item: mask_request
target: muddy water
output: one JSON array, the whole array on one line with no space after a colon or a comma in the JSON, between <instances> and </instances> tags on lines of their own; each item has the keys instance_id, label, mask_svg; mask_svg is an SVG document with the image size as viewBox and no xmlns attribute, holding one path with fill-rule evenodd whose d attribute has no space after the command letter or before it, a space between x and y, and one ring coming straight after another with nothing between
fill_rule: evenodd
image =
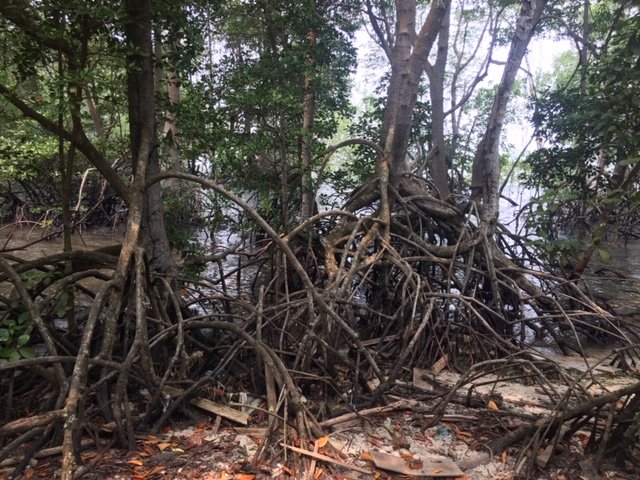
<instances>
[{"instance_id":1,"label":"muddy water","mask_svg":"<svg viewBox=\"0 0 640 480\"><path fill-rule=\"evenodd\" d=\"M37 228L16 228L12 226L0 227L0 252L25 260L36 260L40 258L63 252L63 241L61 236L57 236L51 239L42 239L50 232ZM114 232L108 229L72 235L72 246L74 250L89 250L121 243L124 234ZM95 292L99 289L104 281L94 278L85 278L80 283L85 287ZM2 282L0 286L0 295L9 296L13 293L13 285L9 282Z\"/></svg>"},{"instance_id":2,"label":"muddy water","mask_svg":"<svg viewBox=\"0 0 640 480\"><path fill-rule=\"evenodd\" d=\"M63 252L63 243L61 235L47 241L42 238L50 232L35 228L4 226L0 228L0 252L5 252L25 260L30 260ZM123 234L114 232L107 229L72 235L72 243L73 249L78 250L84 249L89 250L116 244L122 242Z\"/></svg>"},{"instance_id":3,"label":"muddy water","mask_svg":"<svg viewBox=\"0 0 640 480\"><path fill-rule=\"evenodd\" d=\"M632 317L640 322L640 241L635 241L625 244L611 241L601 247L612 257L604 259L596 252L593 258L586 277L595 295L609 303L619 315Z\"/></svg>"},{"instance_id":4,"label":"muddy water","mask_svg":"<svg viewBox=\"0 0 640 480\"><path fill-rule=\"evenodd\" d=\"M617 314L627 317L631 317L640 322L640 240L626 242L622 239L616 238L609 238L600 248L605 251L602 255L596 251L584 276L588 287L597 298L611 306ZM515 202L515 205L503 198L500 202L500 220L512 231L518 233L522 227L522 220L518 219L518 213L522 206L531 200L533 192L516 184L509 184L504 191L504 195Z\"/></svg>"}]
</instances>

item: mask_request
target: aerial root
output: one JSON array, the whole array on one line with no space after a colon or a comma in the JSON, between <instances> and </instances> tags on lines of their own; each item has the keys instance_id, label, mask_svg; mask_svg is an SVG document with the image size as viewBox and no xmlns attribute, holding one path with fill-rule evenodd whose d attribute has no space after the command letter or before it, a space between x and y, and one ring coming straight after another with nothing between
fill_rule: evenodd
<instances>
[{"instance_id":1,"label":"aerial root","mask_svg":"<svg viewBox=\"0 0 640 480\"><path fill-rule=\"evenodd\" d=\"M638 331L598 305L575 283L544 271L527 242L498 228L493 236L478 222L472 204L461 210L435 199L414 182L392 192L393 213L384 220L376 214L375 201L371 216L343 210L322 212L285 236L278 235L247 203L227 193L267 234L269 245L252 252L230 247L229 259L241 253L246 259L239 291L223 284L229 274L216 259L207 278L180 281L150 272L142 248L132 247L126 269L107 274L84 254L75 254L76 271L52 276L68 258L57 256L30 263L0 257L1 280L12 283L16 293L10 298L1 298L3 320L28 312L30 344L43 344L45 356L0 363L0 401L4 409L0 461L16 455L36 454L24 448L36 435L42 448L58 446L62 434L64 469L78 472L80 441L100 423L113 425L113 437L125 448L135 448L137 430L158 431L176 415L190 413L190 398L210 395L222 402L227 394L244 391L267 401L254 415L268 425L268 437L298 448L312 448L312 439L323 435L322 421L342 412L382 403L416 367L429 368L440 362L464 376L441 400L433 418L440 418L450 401L478 372L527 370L557 409L555 416L544 417L521 427L511 441L529 440L526 451L532 452L561 426L592 425L607 446L615 440L631 446L639 426L637 387L593 398L577 383L561 394L549 379L549 369L538 364L539 353L530 346L534 340L555 343L561 350L584 353L584 343L595 339L617 344L612 359L622 366L633 365L638 356ZM74 289L76 331L64 330L50 313L68 289ZM24 285L25 272L44 272L47 284ZM76 282L91 275L104 284L95 294ZM258 463L274 453L263 444L253 460ZM572 382L559 368L552 374L568 386ZM167 401L166 388L179 387L183 392ZM223 189L200 179L202 187ZM35 387L41 394L35 400L31 392ZM360 198L374 199L364 191Z\"/></svg>"}]
</instances>

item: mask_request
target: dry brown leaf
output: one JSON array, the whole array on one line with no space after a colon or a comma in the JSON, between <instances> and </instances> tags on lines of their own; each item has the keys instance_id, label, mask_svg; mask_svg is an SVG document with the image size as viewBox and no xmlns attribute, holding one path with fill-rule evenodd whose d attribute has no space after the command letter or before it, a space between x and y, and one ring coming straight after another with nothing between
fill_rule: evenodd
<instances>
[{"instance_id":1,"label":"dry brown leaf","mask_svg":"<svg viewBox=\"0 0 640 480\"><path fill-rule=\"evenodd\" d=\"M507 463L507 451L505 450L503 450L501 456L502 463L505 464Z\"/></svg>"},{"instance_id":2,"label":"dry brown leaf","mask_svg":"<svg viewBox=\"0 0 640 480\"><path fill-rule=\"evenodd\" d=\"M197 432L202 432L206 430L209 424L207 421L204 421L197 423L194 429Z\"/></svg>"},{"instance_id":3,"label":"dry brown leaf","mask_svg":"<svg viewBox=\"0 0 640 480\"><path fill-rule=\"evenodd\" d=\"M417 470L422 469L424 465L422 461L414 458L414 459L409 460L408 465L409 468L413 470Z\"/></svg>"},{"instance_id":4,"label":"dry brown leaf","mask_svg":"<svg viewBox=\"0 0 640 480\"><path fill-rule=\"evenodd\" d=\"M497 405L493 400L489 400L488 405L487 405L489 409L496 411L499 411L499 407Z\"/></svg>"},{"instance_id":5,"label":"dry brown leaf","mask_svg":"<svg viewBox=\"0 0 640 480\"><path fill-rule=\"evenodd\" d=\"M235 480L252 480L255 478L255 474L248 474L240 473L236 475Z\"/></svg>"},{"instance_id":6,"label":"dry brown leaf","mask_svg":"<svg viewBox=\"0 0 640 480\"><path fill-rule=\"evenodd\" d=\"M162 451L166 450L167 448L171 446L171 443L165 442L161 442L157 444L157 447Z\"/></svg>"},{"instance_id":7,"label":"dry brown leaf","mask_svg":"<svg viewBox=\"0 0 640 480\"><path fill-rule=\"evenodd\" d=\"M324 472L322 468L316 468L314 475L314 480L318 480L323 476Z\"/></svg>"},{"instance_id":8,"label":"dry brown leaf","mask_svg":"<svg viewBox=\"0 0 640 480\"><path fill-rule=\"evenodd\" d=\"M155 447L151 445L145 445L143 449L139 451L138 452L139 455L144 458L145 457L149 457L154 455L157 453Z\"/></svg>"},{"instance_id":9,"label":"dry brown leaf","mask_svg":"<svg viewBox=\"0 0 640 480\"><path fill-rule=\"evenodd\" d=\"M372 435L369 435L369 442L373 444L375 446L379 448L382 448L383 444L383 442L378 438Z\"/></svg>"},{"instance_id":10,"label":"dry brown leaf","mask_svg":"<svg viewBox=\"0 0 640 480\"><path fill-rule=\"evenodd\" d=\"M408 459L414 458L413 457L413 453L405 451L404 451L400 453L401 458Z\"/></svg>"},{"instance_id":11,"label":"dry brown leaf","mask_svg":"<svg viewBox=\"0 0 640 480\"><path fill-rule=\"evenodd\" d=\"M147 478L151 477L154 475L159 474L165 471L167 467L160 465L159 465L152 468L144 474L144 477Z\"/></svg>"},{"instance_id":12,"label":"dry brown leaf","mask_svg":"<svg viewBox=\"0 0 640 480\"><path fill-rule=\"evenodd\" d=\"M288 467L284 465L282 465L281 468L284 472L295 478L295 470Z\"/></svg>"},{"instance_id":13,"label":"dry brown leaf","mask_svg":"<svg viewBox=\"0 0 640 480\"><path fill-rule=\"evenodd\" d=\"M472 434L468 432L462 430L457 426L455 426L455 433L458 438L463 437L471 438L472 436Z\"/></svg>"},{"instance_id":14,"label":"dry brown leaf","mask_svg":"<svg viewBox=\"0 0 640 480\"><path fill-rule=\"evenodd\" d=\"M432 471L432 474L438 474L443 472L443 469L441 468L437 468Z\"/></svg>"},{"instance_id":15,"label":"dry brown leaf","mask_svg":"<svg viewBox=\"0 0 640 480\"><path fill-rule=\"evenodd\" d=\"M373 458L370 452L366 451L364 452L362 452L360 456L360 459L366 461L373 462Z\"/></svg>"},{"instance_id":16,"label":"dry brown leaf","mask_svg":"<svg viewBox=\"0 0 640 480\"><path fill-rule=\"evenodd\" d=\"M127 462L128 463L132 465L139 466L143 466L144 464L141 460L137 459L132 459Z\"/></svg>"},{"instance_id":17,"label":"dry brown leaf","mask_svg":"<svg viewBox=\"0 0 640 480\"><path fill-rule=\"evenodd\" d=\"M318 446L319 449L325 447L329 441L329 437L327 436L323 436L316 440L316 442Z\"/></svg>"}]
</instances>

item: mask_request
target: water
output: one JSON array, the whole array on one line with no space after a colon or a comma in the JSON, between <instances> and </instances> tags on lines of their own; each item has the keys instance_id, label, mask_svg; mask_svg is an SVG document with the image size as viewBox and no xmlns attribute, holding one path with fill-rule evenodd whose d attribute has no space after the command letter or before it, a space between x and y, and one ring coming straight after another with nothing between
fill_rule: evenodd
<instances>
[{"instance_id":1,"label":"water","mask_svg":"<svg viewBox=\"0 0 640 480\"><path fill-rule=\"evenodd\" d=\"M609 304L619 315L630 317L640 321L640 241L634 241L626 244L612 241L600 247L608 254L602 256L596 251L591 261L590 267L585 276L595 295Z\"/></svg>"},{"instance_id":2,"label":"water","mask_svg":"<svg viewBox=\"0 0 640 480\"><path fill-rule=\"evenodd\" d=\"M25 260L34 260L42 257L63 252L63 243L62 236L57 236L49 240L42 240L49 232L38 228L29 228L25 227L17 228L10 225L0 228L0 252L5 252ZM97 229L93 231L72 235L72 246L74 250L93 250L97 248L114 245L122 242L123 232L115 232L108 229Z\"/></svg>"},{"instance_id":3,"label":"water","mask_svg":"<svg viewBox=\"0 0 640 480\"><path fill-rule=\"evenodd\" d=\"M587 286L598 299L605 302L619 315L633 318L640 321L640 241L636 240L627 242L618 238L609 238L594 254L588 267L583 276ZM534 192L516 184L510 184L505 187L504 195L518 203L515 205L505 199L500 200L500 221L508 227L510 231L522 234L523 227L522 220L518 218L518 214L523 206L531 200ZM537 238L530 234L528 238Z\"/></svg>"},{"instance_id":4,"label":"water","mask_svg":"<svg viewBox=\"0 0 640 480\"><path fill-rule=\"evenodd\" d=\"M585 275L588 285L596 296L607 303L620 315L634 317L640 321L640 241L626 242L612 240L600 248L607 253L600 255L597 250ZM211 283L210 293L223 294L233 296L244 293L251 293L254 277L258 269L256 265L247 265L260 248L261 244L240 246L236 252L224 258L221 265L212 261L207 267L205 275ZM31 260L62 252L62 239L59 235L51 240L39 240L46 232L41 229L24 227L17 229L12 226L0 227L0 250L25 260ZM517 204L501 199L500 220L513 232L522 233L522 221L518 217L521 207L531 200L532 192L516 184L509 184L503 194ZM81 234L73 234L72 239L73 248L91 250L120 243L123 237L123 232L114 232L108 229L101 229ZM210 253L221 253L233 245L241 241L240 237L227 230L221 230L210 236L203 232L197 233L199 243ZM12 287L5 283L0 292L4 294ZM25 245L24 249L14 250Z\"/></svg>"},{"instance_id":5,"label":"water","mask_svg":"<svg viewBox=\"0 0 640 480\"><path fill-rule=\"evenodd\" d=\"M37 228L15 227L12 225L0 227L0 251L25 261L34 260L63 252L63 241L61 236L57 236L51 239L42 239L51 232ZM114 232L108 229L96 229L95 231L72 235L72 246L74 250L92 250L121 243L123 236L123 232ZM93 291L97 291L104 281L94 278L86 278L79 283ZM10 296L14 286L7 281L0 283L0 295ZM23 274L23 278L28 281L29 274ZM38 279L36 274L34 281Z\"/></svg>"}]
</instances>

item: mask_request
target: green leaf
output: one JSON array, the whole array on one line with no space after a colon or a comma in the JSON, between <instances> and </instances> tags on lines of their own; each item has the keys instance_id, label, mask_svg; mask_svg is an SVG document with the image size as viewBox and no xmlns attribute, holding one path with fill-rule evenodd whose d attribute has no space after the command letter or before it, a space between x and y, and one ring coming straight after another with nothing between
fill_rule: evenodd
<instances>
[{"instance_id":1,"label":"green leaf","mask_svg":"<svg viewBox=\"0 0 640 480\"><path fill-rule=\"evenodd\" d=\"M5 329L7 328L3 328L1 329L0 330L0 342L7 342L10 338L11 336L9 330Z\"/></svg>"},{"instance_id":2,"label":"green leaf","mask_svg":"<svg viewBox=\"0 0 640 480\"><path fill-rule=\"evenodd\" d=\"M14 351L13 349L7 348L0 348L0 358L9 359Z\"/></svg>"},{"instance_id":3,"label":"green leaf","mask_svg":"<svg viewBox=\"0 0 640 480\"><path fill-rule=\"evenodd\" d=\"M18 318L18 324L19 324L23 325L28 323L30 319L30 317L29 312L25 311L20 314Z\"/></svg>"},{"instance_id":4,"label":"green leaf","mask_svg":"<svg viewBox=\"0 0 640 480\"><path fill-rule=\"evenodd\" d=\"M27 344L30 338L30 335L28 334L22 334L24 335L20 335L17 340L17 346L20 347L21 347Z\"/></svg>"},{"instance_id":5,"label":"green leaf","mask_svg":"<svg viewBox=\"0 0 640 480\"><path fill-rule=\"evenodd\" d=\"M611 254L607 251L603 249L598 249L598 253L601 259L605 262L609 262L611 259Z\"/></svg>"},{"instance_id":6,"label":"green leaf","mask_svg":"<svg viewBox=\"0 0 640 480\"><path fill-rule=\"evenodd\" d=\"M26 358L33 358L37 355L34 349L30 347L26 347L24 348L19 349L19 353L21 357Z\"/></svg>"},{"instance_id":7,"label":"green leaf","mask_svg":"<svg viewBox=\"0 0 640 480\"><path fill-rule=\"evenodd\" d=\"M638 157L629 157L631 158L624 159L618 162L620 165L624 166L633 165L637 163L639 159Z\"/></svg>"}]
</instances>

